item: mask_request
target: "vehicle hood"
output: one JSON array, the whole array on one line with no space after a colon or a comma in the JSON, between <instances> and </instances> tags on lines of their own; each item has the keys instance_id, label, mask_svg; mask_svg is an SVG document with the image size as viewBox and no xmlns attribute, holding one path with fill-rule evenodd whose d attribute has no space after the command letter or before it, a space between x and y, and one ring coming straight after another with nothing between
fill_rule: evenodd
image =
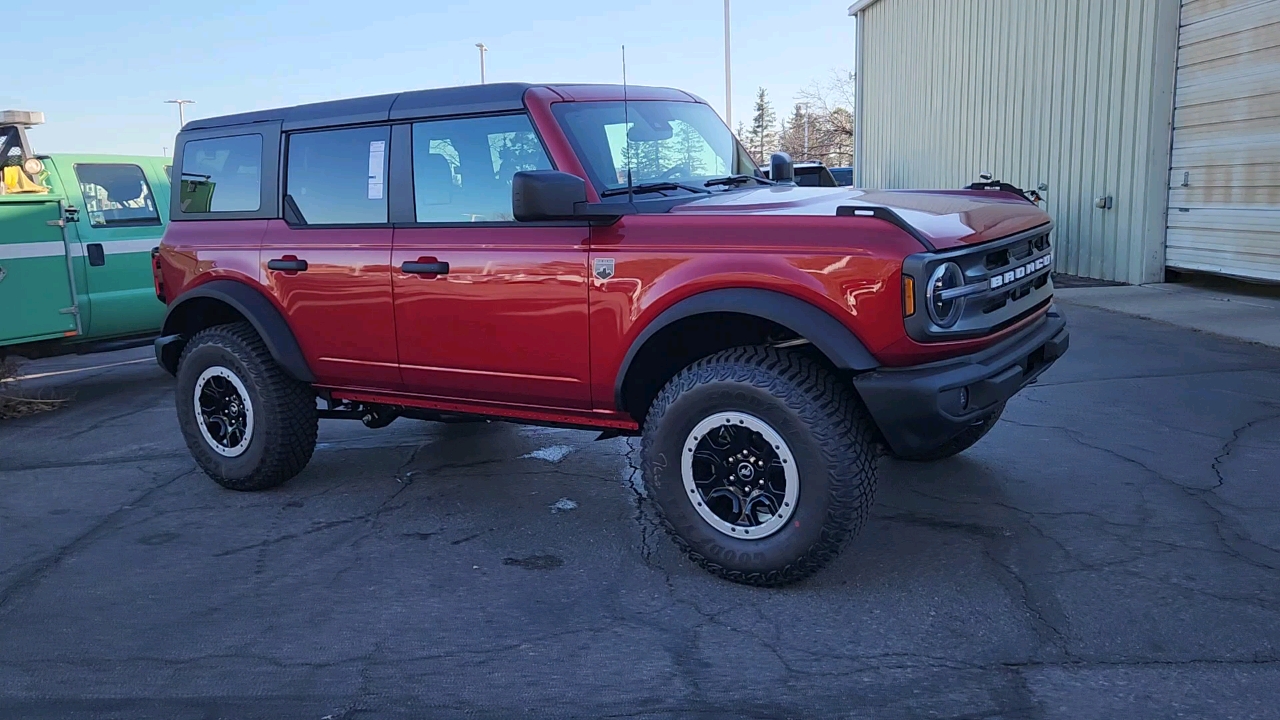
<instances>
[{"instance_id":1,"label":"vehicle hood","mask_svg":"<svg viewBox=\"0 0 1280 720\"><path fill-rule=\"evenodd\" d=\"M673 214L794 215L835 216L839 207L862 209L882 207L893 211L937 249L946 249L1005 237L1049 222L1049 216L1037 206L1006 193L985 191L947 190L860 190L848 188L821 188L786 186L765 186L715 194L675 206L669 211Z\"/></svg>"}]
</instances>

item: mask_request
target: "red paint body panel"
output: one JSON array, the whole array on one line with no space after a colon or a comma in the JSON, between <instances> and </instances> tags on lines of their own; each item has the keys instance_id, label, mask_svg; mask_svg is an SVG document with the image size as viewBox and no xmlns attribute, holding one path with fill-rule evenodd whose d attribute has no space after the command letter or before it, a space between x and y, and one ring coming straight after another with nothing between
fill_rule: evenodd
<instances>
[{"instance_id":1,"label":"red paint body panel","mask_svg":"<svg viewBox=\"0 0 1280 720\"><path fill-rule=\"evenodd\" d=\"M396 228L392 278L401 369L405 390L438 397L583 409L591 408L587 302L587 226L553 227L481 226ZM398 268L422 257L449 263L449 274L429 277L405 273Z\"/></svg>"},{"instance_id":2,"label":"red paint body panel","mask_svg":"<svg viewBox=\"0 0 1280 720\"><path fill-rule=\"evenodd\" d=\"M233 220L229 221L187 222L173 222L166 229L161 246L161 275L171 303L182 293L207 282L220 279L230 279L256 286L259 279L259 256L261 241L266 232L269 220Z\"/></svg>"},{"instance_id":3,"label":"red paint body panel","mask_svg":"<svg viewBox=\"0 0 1280 720\"><path fill-rule=\"evenodd\" d=\"M679 216L677 214L628 216L612 226L593 228L592 255L615 258L615 276L605 281L593 280L591 299L593 386L598 408L613 408L615 380L627 351L652 320L679 301L705 291L726 288L758 288L781 292L808 302L828 312L852 330L873 353L904 336L901 305L901 258L920 249L918 243L894 226L872 218ZM854 234L860 239L856 245L840 238Z\"/></svg>"},{"instance_id":4,"label":"red paint body panel","mask_svg":"<svg viewBox=\"0 0 1280 720\"><path fill-rule=\"evenodd\" d=\"M258 280L263 288L277 301L298 341L307 362L319 383L399 390L401 383L396 344L390 268L392 228L290 228L283 220L271 220L263 240ZM306 260L309 269L297 273L267 270L268 261L282 258Z\"/></svg>"}]
</instances>

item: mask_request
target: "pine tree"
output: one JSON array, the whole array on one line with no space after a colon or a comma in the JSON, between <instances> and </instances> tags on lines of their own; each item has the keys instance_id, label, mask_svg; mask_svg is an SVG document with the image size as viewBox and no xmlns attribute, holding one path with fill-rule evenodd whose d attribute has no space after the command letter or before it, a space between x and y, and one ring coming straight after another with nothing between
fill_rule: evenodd
<instances>
[{"instance_id":1,"label":"pine tree","mask_svg":"<svg viewBox=\"0 0 1280 720\"><path fill-rule=\"evenodd\" d=\"M803 104L797 103L794 108L793 115L789 118L780 135L778 143L780 150L787 153L796 161L809 160L813 152L806 152L806 120L811 125L808 129L811 138L815 129L813 125L813 118L809 117Z\"/></svg>"},{"instance_id":2,"label":"pine tree","mask_svg":"<svg viewBox=\"0 0 1280 720\"><path fill-rule=\"evenodd\" d=\"M747 133L747 142L748 150L759 164L763 164L768 153L772 152L776 147L777 140L776 123L776 114L769 99L765 88L759 87L751 125Z\"/></svg>"},{"instance_id":3,"label":"pine tree","mask_svg":"<svg viewBox=\"0 0 1280 720\"><path fill-rule=\"evenodd\" d=\"M675 147L678 163L684 167L683 177L692 177L703 174L707 171L705 167L704 154L706 144L702 137L688 124L682 122L677 125L675 133ZM714 173L719 169L712 169Z\"/></svg>"}]
</instances>

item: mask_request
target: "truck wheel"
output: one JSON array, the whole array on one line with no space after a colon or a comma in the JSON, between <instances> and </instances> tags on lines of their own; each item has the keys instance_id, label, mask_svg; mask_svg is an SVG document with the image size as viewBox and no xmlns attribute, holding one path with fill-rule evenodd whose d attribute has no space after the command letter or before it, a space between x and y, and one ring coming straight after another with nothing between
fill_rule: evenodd
<instances>
[{"instance_id":1,"label":"truck wheel","mask_svg":"<svg viewBox=\"0 0 1280 720\"><path fill-rule=\"evenodd\" d=\"M286 375L274 360L253 327L246 322L212 327L201 331L188 342L180 358L175 392L179 423L187 445L200 468L221 486L237 491L256 491L278 486L300 472L309 461L315 448L318 426L315 398L309 386Z\"/></svg>"},{"instance_id":2,"label":"truck wheel","mask_svg":"<svg viewBox=\"0 0 1280 720\"><path fill-rule=\"evenodd\" d=\"M864 524L872 502L877 475L876 452L870 421L851 389L813 360L792 352L758 346L726 350L692 364L668 383L650 408L643 430L643 476L669 533L689 558L709 572L734 582L762 586L778 586L796 581L823 567Z\"/></svg>"},{"instance_id":3,"label":"truck wheel","mask_svg":"<svg viewBox=\"0 0 1280 720\"><path fill-rule=\"evenodd\" d=\"M1003 402L984 420L967 428L960 434L938 447L918 453L908 454L891 453L894 458L915 462L932 462L948 458L958 454L970 448L985 436L995 425L999 421L1005 406Z\"/></svg>"}]
</instances>

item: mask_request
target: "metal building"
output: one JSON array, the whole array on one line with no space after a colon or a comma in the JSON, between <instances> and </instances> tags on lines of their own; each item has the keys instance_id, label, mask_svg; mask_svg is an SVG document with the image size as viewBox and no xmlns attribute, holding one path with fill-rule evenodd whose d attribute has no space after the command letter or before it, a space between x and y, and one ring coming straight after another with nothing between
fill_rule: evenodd
<instances>
[{"instance_id":1,"label":"metal building","mask_svg":"<svg viewBox=\"0 0 1280 720\"><path fill-rule=\"evenodd\" d=\"M1056 222L1058 272L1132 283L1161 282L1168 267L1280 282L1280 0L857 0L848 11L857 17L857 185L883 187L959 187L986 171L1022 187L1045 186L1046 207Z\"/></svg>"}]
</instances>

